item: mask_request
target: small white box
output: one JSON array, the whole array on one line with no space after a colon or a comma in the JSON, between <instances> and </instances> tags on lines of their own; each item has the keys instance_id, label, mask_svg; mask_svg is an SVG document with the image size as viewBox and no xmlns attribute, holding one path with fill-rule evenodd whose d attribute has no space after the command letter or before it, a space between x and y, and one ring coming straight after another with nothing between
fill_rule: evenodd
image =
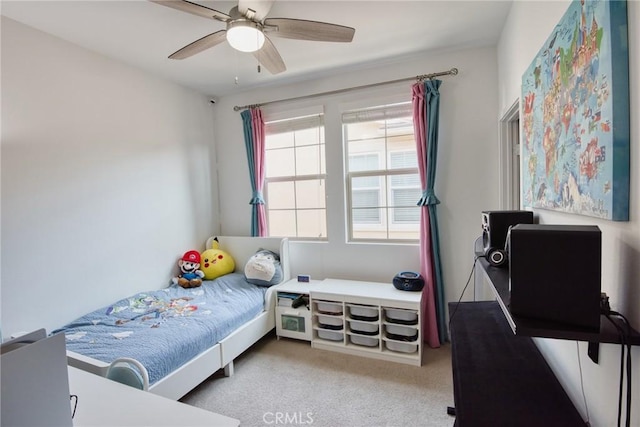
<instances>
[{"instance_id":1,"label":"small white box","mask_svg":"<svg viewBox=\"0 0 640 427\"><path fill-rule=\"evenodd\" d=\"M418 343L408 343L395 341L385 340L385 344L386 348L392 351L400 352L405 353L413 353L417 351L418 347Z\"/></svg>"},{"instance_id":2,"label":"small white box","mask_svg":"<svg viewBox=\"0 0 640 427\"><path fill-rule=\"evenodd\" d=\"M318 337L324 339L334 341L342 341L343 339L343 333L339 331L321 329L317 329Z\"/></svg>"},{"instance_id":3,"label":"small white box","mask_svg":"<svg viewBox=\"0 0 640 427\"><path fill-rule=\"evenodd\" d=\"M399 325L385 324L385 328L386 332L394 335L398 335L406 337L412 337L417 334L417 330L415 327Z\"/></svg>"},{"instance_id":4,"label":"small white box","mask_svg":"<svg viewBox=\"0 0 640 427\"><path fill-rule=\"evenodd\" d=\"M335 314L340 315L343 313L343 307L342 303L331 302L321 301L316 301L316 307L319 312Z\"/></svg>"},{"instance_id":5,"label":"small white box","mask_svg":"<svg viewBox=\"0 0 640 427\"><path fill-rule=\"evenodd\" d=\"M355 332L362 332L372 334L379 333L379 327L378 323L373 323L354 320L349 320L349 325L351 330Z\"/></svg>"},{"instance_id":6,"label":"small white box","mask_svg":"<svg viewBox=\"0 0 640 427\"><path fill-rule=\"evenodd\" d=\"M388 320L393 321L397 321L400 323L416 323L418 320L418 315L416 311L412 310L385 308L385 313Z\"/></svg>"},{"instance_id":7,"label":"small white box","mask_svg":"<svg viewBox=\"0 0 640 427\"><path fill-rule=\"evenodd\" d=\"M350 340L353 344L365 346L370 347L375 347L379 345L379 341L378 338L369 336L355 335L350 335Z\"/></svg>"},{"instance_id":8,"label":"small white box","mask_svg":"<svg viewBox=\"0 0 640 427\"><path fill-rule=\"evenodd\" d=\"M379 317L378 307L372 306L357 305L349 304L348 306L350 315L363 318L376 319Z\"/></svg>"},{"instance_id":9,"label":"small white box","mask_svg":"<svg viewBox=\"0 0 640 427\"><path fill-rule=\"evenodd\" d=\"M319 314L317 315L318 323L322 325L337 326L342 326L343 324L343 320L341 316L321 315Z\"/></svg>"}]
</instances>

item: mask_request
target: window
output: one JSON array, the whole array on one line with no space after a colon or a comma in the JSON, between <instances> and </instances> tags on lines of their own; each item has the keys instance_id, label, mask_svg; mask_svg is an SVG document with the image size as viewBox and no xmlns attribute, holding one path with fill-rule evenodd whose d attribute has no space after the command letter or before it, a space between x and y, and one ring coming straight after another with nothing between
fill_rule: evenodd
<instances>
[{"instance_id":1,"label":"window","mask_svg":"<svg viewBox=\"0 0 640 427\"><path fill-rule=\"evenodd\" d=\"M391 190L392 205L397 207L393 212L393 216L392 220L394 224L419 224L420 220L420 211L416 207L416 202L420 199L422 191L418 174L405 174L391 177ZM392 169L412 169L417 171L417 162L416 149L409 151L390 152L390 165ZM401 206L410 206L408 209Z\"/></svg>"},{"instance_id":2,"label":"window","mask_svg":"<svg viewBox=\"0 0 640 427\"><path fill-rule=\"evenodd\" d=\"M359 209L353 210L353 221L359 224L381 224L381 219L380 212L376 209L366 209L370 206L379 206L381 198L381 185L380 178L375 176L365 176L361 177L356 177L352 182L352 202L354 207ZM379 155L376 153L358 154L350 156L349 162L351 170L356 171L364 171L379 168Z\"/></svg>"},{"instance_id":3,"label":"window","mask_svg":"<svg viewBox=\"0 0 640 427\"><path fill-rule=\"evenodd\" d=\"M420 209L416 204L421 196L421 189L413 127L412 108L410 103L404 103L367 109L345 112L342 117L346 154L348 227L350 240L402 241L419 239Z\"/></svg>"},{"instance_id":4,"label":"window","mask_svg":"<svg viewBox=\"0 0 640 427\"><path fill-rule=\"evenodd\" d=\"M323 115L315 115L275 121L265 123L265 193L268 228L270 236L326 240L327 236L325 195L325 151Z\"/></svg>"}]
</instances>

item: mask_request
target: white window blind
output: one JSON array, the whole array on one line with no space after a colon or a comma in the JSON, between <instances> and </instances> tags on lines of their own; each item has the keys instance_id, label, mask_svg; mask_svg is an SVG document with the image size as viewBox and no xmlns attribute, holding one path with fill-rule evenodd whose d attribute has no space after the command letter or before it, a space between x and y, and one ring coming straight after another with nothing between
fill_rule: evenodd
<instances>
[{"instance_id":1,"label":"white window blind","mask_svg":"<svg viewBox=\"0 0 640 427\"><path fill-rule=\"evenodd\" d=\"M299 131L308 129L317 128L324 125L323 115L320 114L308 116L267 122L265 124L265 134L271 135Z\"/></svg>"},{"instance_id":2,"label":"white window blind","mask_svg":"<svg viewBox=\"0 0 640 427\"><path fill-rule=\"evenodd\" d=\"M413 113L411 103L400 103L402 104L397 104L380 107L376 107L365 109L349 111L342 113L342 123L347 124L367 122L388 120L412 117Z\"/></svg>"}]
</instances>

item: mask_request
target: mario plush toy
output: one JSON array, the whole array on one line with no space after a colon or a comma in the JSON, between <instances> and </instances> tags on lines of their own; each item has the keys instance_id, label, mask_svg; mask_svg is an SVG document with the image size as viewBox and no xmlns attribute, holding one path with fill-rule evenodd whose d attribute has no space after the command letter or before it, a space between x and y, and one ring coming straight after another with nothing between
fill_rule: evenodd
<instances>
[{"instance_id":1,"label":"mario plush toy","mask_svg":"<svg viewBox=\"0 0 640 427\"><path fill-rule=\"evenodd\" d=\"M202 286L202 279L204 276L204 271L199 270L201 259L200 253L194 250L190 250L184 254L182 258L177 262L181 272L180 275L172 279L172 284L178 284L184 288L190 288Z\"/></svg>"}]
</instances>

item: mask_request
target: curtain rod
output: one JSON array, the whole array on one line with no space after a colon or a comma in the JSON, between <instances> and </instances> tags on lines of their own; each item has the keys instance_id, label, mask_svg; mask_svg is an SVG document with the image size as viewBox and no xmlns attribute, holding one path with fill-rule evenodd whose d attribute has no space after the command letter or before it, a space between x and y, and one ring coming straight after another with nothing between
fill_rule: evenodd
<instances>
[{"instance_id":1,"label":"curtain rod","mask_svg":"<svg viewBox=\"0 0 640 427\"><path fill-rule=\"evenodd\" d=\"M421 81L434 78L439 76L452 75L454 76L458 74L458 68L451 68L450 70L400 79L389 81L376 83L354 87L325 92L302 96L290 98L271 101L257 104L253 104L241 106L234 106L233 108L235 112L250 108L256 108L267 105L283 102L310 98L337 94L355 90L368 88L411 80Z\"/></svg>"}]
</instances>

